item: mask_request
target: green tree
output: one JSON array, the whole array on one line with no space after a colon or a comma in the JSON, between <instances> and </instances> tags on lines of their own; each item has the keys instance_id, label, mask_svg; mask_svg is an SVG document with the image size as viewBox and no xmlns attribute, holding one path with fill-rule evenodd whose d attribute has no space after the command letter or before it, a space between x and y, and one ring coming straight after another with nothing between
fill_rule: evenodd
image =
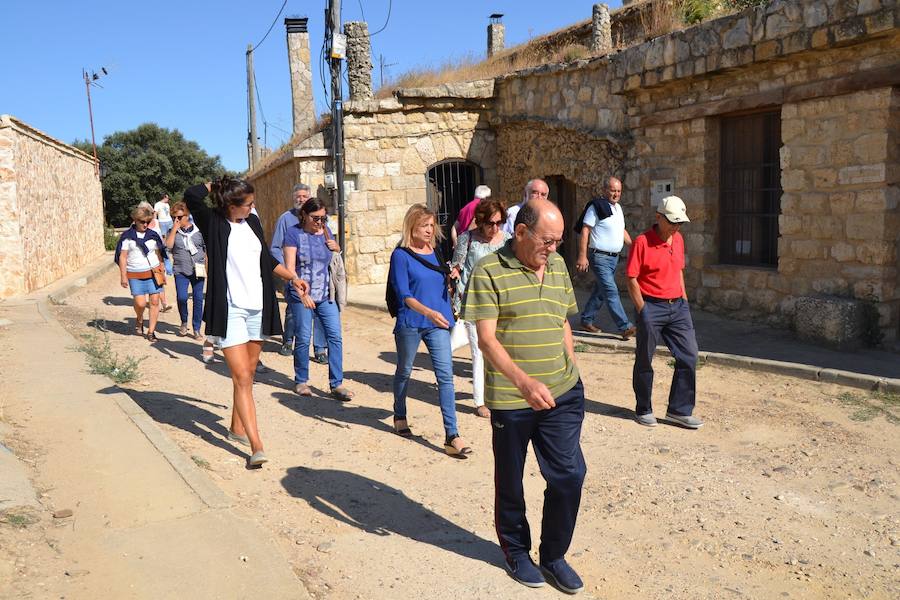
<instances>
[{"instance_id":1,"label":"green tree","mask_svg":"<svg viewBox=\"0 0 900 600\"><path fill-rule=\"evenodd\" d=\"M154 205L166 192L175 201L188 186L218 177L227 172L218 156L210 156L196 142L186 139L179 130L163 128L153 123L145 123L132 130L110 134L97 149L98 157L107 173L101 182L107 222L116 226L129 225L131 208L144 199ZM91 142L84 140L77 140L72 144L92 155Z\"/></svg>"}]
</instances>

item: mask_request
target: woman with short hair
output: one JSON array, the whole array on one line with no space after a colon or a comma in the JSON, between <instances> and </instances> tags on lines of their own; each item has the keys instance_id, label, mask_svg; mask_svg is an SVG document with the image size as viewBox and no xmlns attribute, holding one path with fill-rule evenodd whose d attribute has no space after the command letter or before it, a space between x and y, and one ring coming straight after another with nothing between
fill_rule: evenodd
<instances>
[{"instance_id":1,"label":"woman with short hair","mask_svg":"<svg viewBox=\"0 0 900 600\"><path fill-rule=\"evenodd\" d=\"M148 228L154 216L152 208L138 206L131 210L132 226L121 234L116 249L115 260L120 270L120 283L123 288L129 288L133 299L133 306L136 314L135 333L144 336L144 322L143 315L147 305L148 295L150 305L149 326L147 338L150 342L159 341L155 333L160 309L160 295L162 288L154 279L154 269L159 272L165 255L164 245L158 234Z\"/></svg>"},{"instance_id":2,"label":"woman with short hair","mask_svg":"<svg viewBox=\"0 0 900 600\"><path fill-rule=\"evenodd\" d=\"M406 396L413 365L419 343L424 341L429 353L438 385L439 400L445 433L445 452L451 457L464 458L473 451L459 436L457 424L450 338L450 330L454 323L448 288L449 269L442 262L434 248L444 236L436 223L435 213L422 204L415 204L408 210L404 219L402 240L391 256L389 284L398 303L394 334L397 351L396 370L393 384L395 432L404 437L411 437L406 411Z\"/></svg>"},{"instance_id":3,"label":"woman with short hair","mask_svg":"<svg viewBox=\"0 0 900 600\"><path fill-rule=\"evenodd\" d=\"M273 273L292 283L299 296L305 296L309 289L309 285L272 258L259 218L251 212L254 205L254 187L246 181L223 176L219 181L189 187L184 194L184 199L206 243L209 269L204 317L207 335L218 336L233 382L233 412L227 439L250 447L249 466L259 466L268 461L259 435L253 392L253 381L264 338L282 334L279 310L274 291ZM211 192L214 209L207 206L204 199Z\"/></svg>"},{"instance_id":4,"label":"woman with short hair","mask_svg":"<svg viewBox=\"0 0 900 600\"><path fill-rule=\"evenodd\" d=\"M166 247L172 254L173 271L175 279L177 302L181 323L179 335L183 336L188 335L188 290L190 286L193 306L191 337L200 341L203 337L200 330L203 313L206 251L203 236L190 220L190 213L182 200L172 205L170 212L173 224L166 239Z\"/></svg>"},{"instance_id":5,"label":"woman with short hair","mask_svg":"<svg viewBox=\"0 0 900 600\"><path fill-rule=\"evenodd\" d=\"M502 229L507 217L505 204L501 200L491 199L484 199L475 207L474 218L475 228L467 230L459 236L450 265L452 268L451 277L456 279L456 293L454 297L454 307L456 314L460 314L461 308L465 303L465 294L470 276L475 266L483 257L493 253L502 247L511 236ZM478 345L478 340L475 322L464 321L465 328L468 335L472 360L473 384L473 397L477 416L486 418L490 417L490 412L484 404L484 368L483 357Z\"/></svg>"}]
</instances>

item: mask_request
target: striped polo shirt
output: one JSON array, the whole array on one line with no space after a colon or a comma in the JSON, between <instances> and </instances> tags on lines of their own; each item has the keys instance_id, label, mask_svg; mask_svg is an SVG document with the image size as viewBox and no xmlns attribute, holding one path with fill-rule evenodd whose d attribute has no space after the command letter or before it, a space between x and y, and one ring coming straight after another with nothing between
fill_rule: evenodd
<instances>
[{"instance_id":1,"label":"striped polo shirt","mask_svg":"<svg viewBox=\"0 0 900 600\"><path fill-rule=\"evenodd\" d=\"M475 267L469 281L463 317L467 321L497 320L496 336L511 358L526 374L546 384L555 399L571 389L578 381L578 370L565 348L563 330L567 316L578 312L571 281L563 259L557 252L550 254L545 270L543 282L539 281L534 271L521 263L515 256L512 239L496 253L484 257ZM518 389L486 360L485 365L485 402L491 410L508 410L530 408Z\"/></svg>"}]
</instances>

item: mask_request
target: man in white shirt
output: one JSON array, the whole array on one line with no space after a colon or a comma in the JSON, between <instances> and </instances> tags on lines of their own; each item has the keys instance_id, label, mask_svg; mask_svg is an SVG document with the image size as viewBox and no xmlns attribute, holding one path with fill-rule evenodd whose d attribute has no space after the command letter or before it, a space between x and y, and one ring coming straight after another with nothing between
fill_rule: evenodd
<instances>
[{"instance_id":1,"label":"man in white shirt","mask_svg":"<svg viewBox=\"0 0 900 600\"><path fill-rule=\"evenodd\" d=\"M170 199L168 194L164 194L160 200L153 206L161 232L161 236L164 240L174 224L171 215Z\"/></svg>"},{"instance_id":2,"label":"man in white shirt","mask_svg":"<svg viewBox=\"0 0 900 600\"><path fill-rule=\"evenodd\" d=\"M515 230L515 222L519 211L530 199L547 199L549 195L549 186L542 180L537 178L528 181L524 189L524 194L522 202L507 209L507 221L502 228L513 237Z\"/></svg>"},{"instance_id":3,"label":"man in white shirt","mask_svg":"<svg viewBox=\"0 0 900 600\"><path fill-rule=\"evenodd\" d=\"M611 176L604 186L604 195L591 201L583 214L581 222L578 259L576 263L577 272L586 272L589 266L598 280L592 294L581 314L581 329L596 334L601 330L593 324L597 312L605 303L623 341L635 334L636 328L629 320L623 307L615 280L615 272L624 243L630 245L632 241L625 227L623 212L619 204L622 188L621 180Z\"/></svg>"}]
</instances>

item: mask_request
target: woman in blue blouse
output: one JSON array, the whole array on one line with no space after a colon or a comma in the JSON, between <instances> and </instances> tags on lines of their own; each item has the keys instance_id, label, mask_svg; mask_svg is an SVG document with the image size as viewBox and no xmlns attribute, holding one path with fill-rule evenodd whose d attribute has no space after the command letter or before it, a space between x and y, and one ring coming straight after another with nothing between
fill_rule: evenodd
<instances>
[{"instance_id":1,"label":"woman in blue blouse","mask_svg":"<svg viewBox=\"0 0 900 600\"><path fill-rule=\"evenodd\" d=\"M355 395L343 385L341 321L337 303L329 294L329 265L332 259L332 252L339 252L339 246L326 230L327 216L325 206L317 199L309 199L300 209L298 223L287 230L283 243L285 265L289 271L296 271L302 280L309 282L310 291L301 298L293 289L288 300L297 332L293 353L295 392L302 396L312 396L312 391L308 384L309 376L309 347L314 312L324 329L328 350L329 380L331 396L342 401L348 401Z\"/></svg>"},{"instance_id":2,"label":"woman in blue blouse","mask_svg":"<svg viewBox=\"0 0 900 600\"><path fill-rule=\"evenodd\" d=\"M394 402L394 425L396 433L405 437L412 436L406 416L406 396L414 360L420 341L424 341L430 355L438 384L439 398L445 432L445 451L450 456L462 458L472 452L459 435L457 426L450 340L450 330L454 323L448 289L448 268L439 260L433 246L442 239L442 232L436 225L435 214L422 204L415 204L408 211L404 219L402 240L391 256L389 282L399 303L394 333L397 350L397 366L393 384Z\"/></svg>"}]
</instances>

